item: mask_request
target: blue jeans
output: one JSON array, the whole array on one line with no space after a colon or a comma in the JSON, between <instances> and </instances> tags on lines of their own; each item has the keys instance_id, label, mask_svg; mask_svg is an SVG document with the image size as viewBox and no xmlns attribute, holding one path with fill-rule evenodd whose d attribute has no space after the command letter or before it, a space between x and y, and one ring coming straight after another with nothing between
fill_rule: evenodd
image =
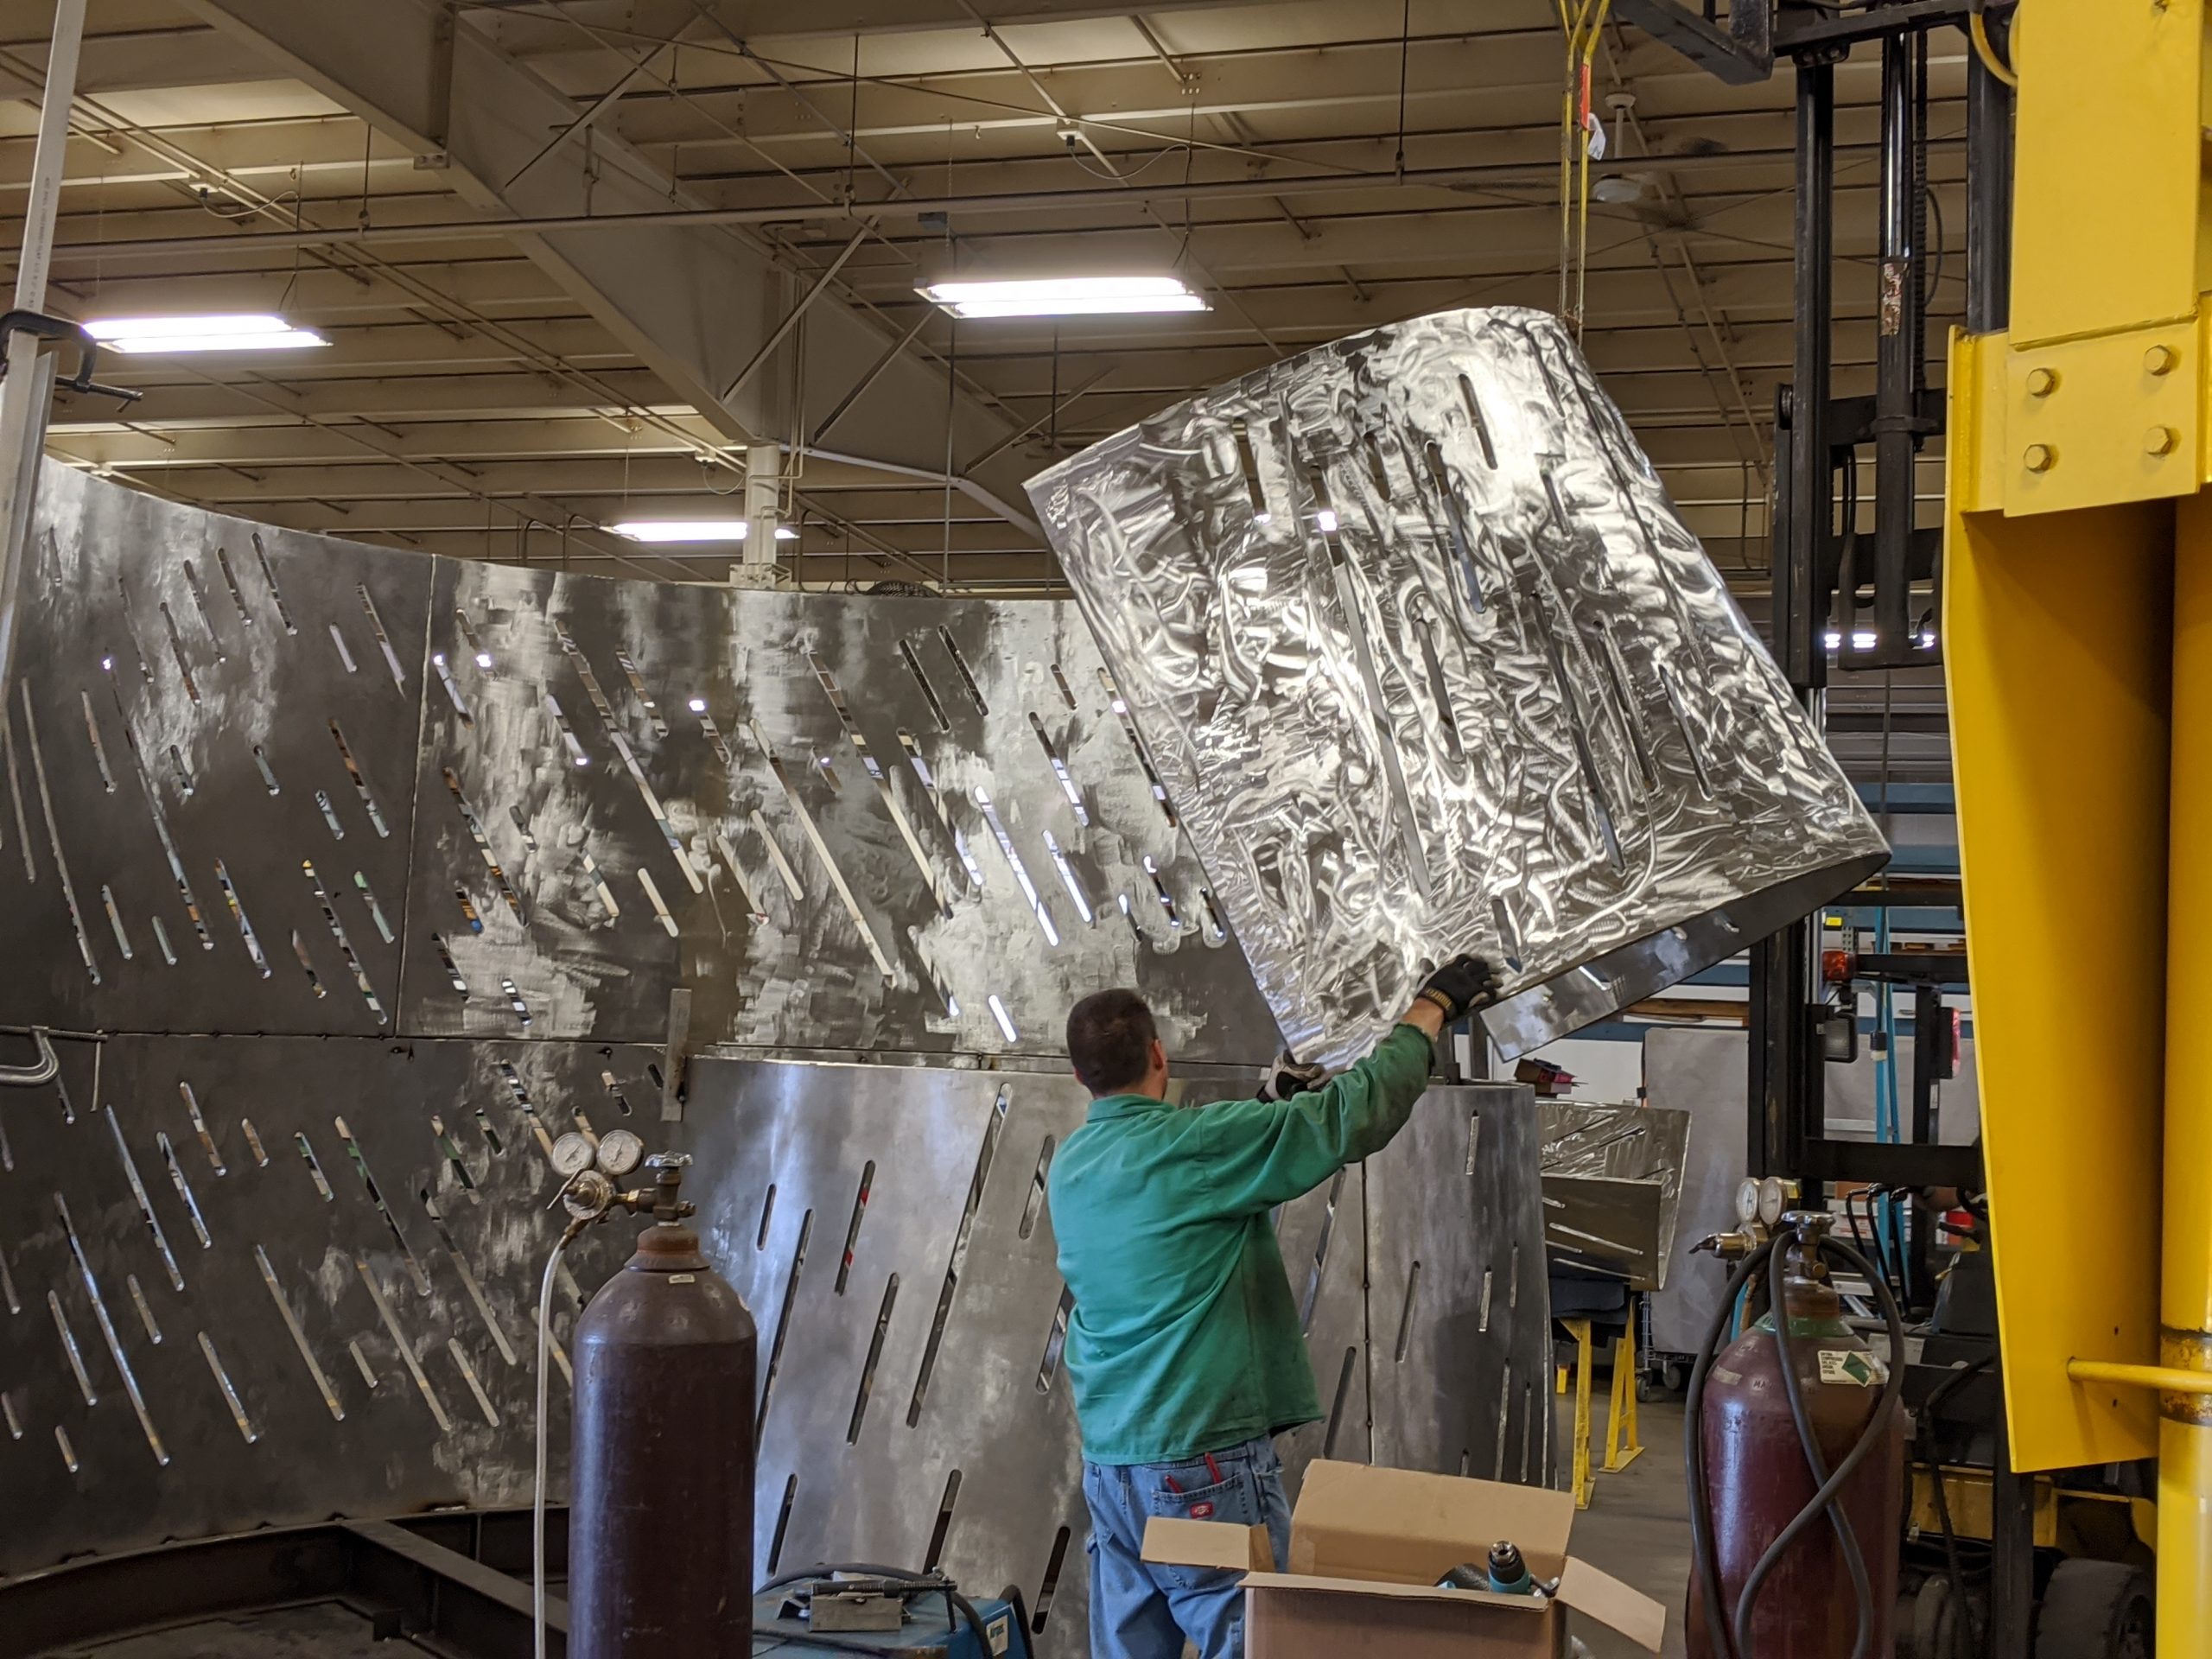
<instances>
[{"instance_id":1,"label":"blue jeans","mask_svg":"<svg viewBox=\"0 0 2212 1659\"><path fill-rule=\"evenodd\" d=\"M1091 1518L1090 1651L1093 1659L1180 1659L1186 1637L1203 1659L1241 1659L1243 1652L1243 1574L1226 1571L1147 1563L1141 1556L1147 1519L1158 1515L1267 1527L1278 1571L1287 1559L1290 1513L1281 1483L1281 1469L1269 1438L1262 1437L1230 1449L1173 1464L1125 1465L1084 1465L1084 1488Z\"/></svg>"}]
</instances>

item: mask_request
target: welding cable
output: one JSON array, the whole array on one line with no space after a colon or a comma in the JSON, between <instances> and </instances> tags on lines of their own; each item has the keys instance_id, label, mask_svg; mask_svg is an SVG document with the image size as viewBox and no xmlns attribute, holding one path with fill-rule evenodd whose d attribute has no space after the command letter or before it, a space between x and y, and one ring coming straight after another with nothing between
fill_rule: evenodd
<instances>
[{"instance_id":1,"label":"welding cable","mask_svg":"<svg viewBox=\"0 0 2212 1659\"><path fill-rule=\"evenodd\" d=\"M1781 1289L1783 1266L1778 1253L1771 1267L1777 1353L1784 1389L1810 1471L1818 1485L1814 1496L1771 1541L1745 1578L1733 1624L1739 1651L1749 1653L1750 1617L1758 1590L1790 1547L1825 1511L1834 1526L1853 1583L1859 1624L1850 1659L1867 1659L1876 1622L1871 1585L1840 1493L1853 1474L1879 1447L1893 1414L1899 1410L1906 1367L1904 1325L1897 1303L1862 1253L1840 1240L1827 1236L1816 1241L1815 1254L1833 1252L1866 1278L1878 1292L1888 1337L1890 1357L1884 1391L1865 1427L1833 1472L1827 1472L1794 1364L1794 1348Z\"/></svg>"},{"instance_id":2,"label":"welding cable","mask_svg":"<svg viewBox=\"0 0 2212 1659\"><path fill-rule=\"evenodd\" d=\"M1015 1624L1020 1634L1023 1649L1023 1659L1035 1659L1036 1653L1025 1595L1020 1585L1009 1583L1000 1592L1000 1599L1007 1603L1013 1612Z\"/></svg>"},{"instance_id":3,"label":"welding cable","mask_svg":"<svg viewBox=\"0 0 2212 1659\"><path fill-rule=\"evenodd\" d=\"M1825 1484L1827 1473L1817 1439L1803 1410L1800 1382L1796 1373L1787 1295L1788 1252L1778 1249L1770 1255L1769 1264L1770 1294L1778 1367L1808 1465L1816 1487ZM1845 1505L1838 1502L1825 1506L1851 1581L1858 1623L1850 1659L1866 1659L1872 1632L1872 1605L1871 1580ZM1770 1543L1744 1581L1734 1618L1734 1632L1740 1652L1751 1652L1751 1624L1758 1592L1770 1567L1779 1560L1789 1528ZM1792 1522L1817 1512L1815 1503L1808 1503Z\"/></svg>"},{"instance_id":4,"label":"welding cable","mask_svg":"<svg viewBox=\"0 0 2212 1659\"><path fill-rule=\"evenodd\" d=\"M1929 1392L1916 1418L1916 1443L1920 1459L1929 1468L1948 1573L1959 1605L1962 1608L1974 1645L1979 1648L1981 1633L1973 1602L1963 1596L1965 1580L1943 1471L1937 1457L1935 1433L1939 1408L1961 1387L1988 1369L1996 1357L1994 1351L1959 1366Z\"/></svg>"},{"instance_id":5,"label":"welding cable","mask_svg":"<svg viewBox=\"0 0 2212 1659\"><path fill-rule=\"evenodd\" d=\"M556 1274L568 1248L589 1222L587 1217L571 1219L548 1259L542 1281L538 1307L537 1343L536 1435L532 1535L533 1587L532 1603L535 1659L547 1659L547 1620L545 1522L548 1470L549 1357L551 1307Z\"/></svg>"},{"instance_id":6,"label":"welding cable","mask_svg":"<svg viewBox=\"0 0 2212 1659\"><path fill-rule=\"evenodd\" d=\"M1724 1598L1713 1528L1711 1499L1701 1429L1704 1396L1710 1372L1726 1344L1731 1317L1760 1269L1766 1268L1788 1235L1782 1235L1758 1245L1732 1273L1698 1349L1685 1396L1684 1452L1694 1567L1704 1608L1707 1641L1714 1659L1737 1659L1751 1651L1732 1626ZM1878 1442L1882 1428L1903 1389L1903 1324L1887 1286L1862 1254L1838 1240L1821 1241L1861 1272L1878 1293L1890 1331L1892 1355L1888 1388L1866 1431L1833 1474L1817 1477L1815 1496L1776 1539L1746 1580L1738 1616L1781 1554L1827 1507ZM1807 1432L1794 1376L1785 1357L1783 1363L1802 1439ZM1786 1305L1777 1296L1770 1311L1779 1329L1786 1321ZM1859 1653L1865 1659L1864 1649L1871 1623L1862 1618ZM1871 1611L1871 1596L1860 1611Z\"/></svg>"}]
</instances>

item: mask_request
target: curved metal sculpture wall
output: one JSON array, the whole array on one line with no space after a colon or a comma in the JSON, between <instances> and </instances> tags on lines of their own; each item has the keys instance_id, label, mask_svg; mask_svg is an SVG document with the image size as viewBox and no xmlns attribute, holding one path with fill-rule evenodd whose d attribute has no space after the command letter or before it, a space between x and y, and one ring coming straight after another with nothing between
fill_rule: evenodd
<instances>
[{"instance_id":1,"label":"curved metal sculpture wall","mask_svg":"<svg viewBox=\"0 0 2212 1659\"><path fill-rule=\"evenodd\" d=\"M0 1529L0 1576L181 1537L530 1500L534 1287L558 1229L546 1142L570 1128L638 1127L656 1147L692 1152L705 1249L753 1308L762 1334L755 1560L762 1571L828 1558L941 1563L969 1585L1021 1584L1034 1611L1083 1630L1084 1518L1072 1409L1058 1364L1067 1313L1044 1194L1052 1150L1082 1122L1087 1100L1067 1077L949 1069L702 1058L683 1122L657 1126L626 1109L652 1099L658 1051L643 1046L458 1039L118 1038L62 1041L56 1083L0 1098L0 1469L11 1498ZM1283 1211L1277 1224L1328 1415L1285 1443L1294 1473L1316 1454L1542 1482L1553 1468L1536 1113L1525 1089L1484 1085L1432 1090L1400 1142ZM619 1223L588 1234L559 1281L553 1350L559 1370L584 1294L620 1264L636 1227ZM556 1487L567 1461L566 1387L553 1389Z\"/></svg>"},{"instance_id":2,"label":"curved metal sculpture wall","mask_svg":"<svg viewBox=\"0 0 2212 1659\"><path fill-rule=\"evenodd\" d=\"M1433 961L1472 948L1509 965L1508 996L1483 1017L1509 1058L1609 1014L1741 949L1878 868L1887 851L1872 823L1559 321L1542 313L1501 308L1448 313L1375 330L1291 358L1128 429L1032 480L1030 493L1281 1027L1300 1053L1341 1065L1380 1034Z\"/></svg>"},{"instance_id":3,"label":"curved metal sculpture wall","mask_svg":"<svg viewBox=\"0 0 2212 1659\"><path fill-rule=\"evenodd\" d=\"M671 987L694 987L693 1039L757 1047L1054 1055L1071 997L1101 984L1134 983L1152 1000L1184 1058L1260 1062L1277 1036L1173 814L1158 797L1086 630L1065 606L766 594L590 578L412 556L209 515L48 467L26 570L18 680L0 728L9 795L0 866L17 947L0 961L0 1006L11 1020L112 1030L662 1039Z\"/></svg>"},{"instance_id":4,"label":"curved metal sculpture wall","mask_svg":"<svg viewBox=\"0 0 2212 1659\"><path fill-rule=\"evenodd\" d=\"M49 468L33 545L17 681L0 728L1 1025L67 1031L56 1081L0 1096L0 1573L253 1526L527 1501L535 1287L556 1229L547 1147L567 1128L636 1128L652 1147L692 1151L703 1236L762 1327L758 1560L937 1559L974 1586L1020 1583L1065 1651L1081 1651L1084 1522L1044 1173L1085 1105L1058 1052L1066 1001L1100 983L1135 983L1154 1001L1202 1099L1272 1057L1280 1039L1077 613L1065 605L740 594L455 563L217 518ZM1391 1151L1282 1211L1279 1224L1329 1414L1288 1449L1543 1480L1552 1467L1536 1120L1524 1090L1435 1089ZM696 1058L677 1120L661 1122L669 991L691 989ZM628 1248L623 1224L591 1235L563 1281L555 1338ZM568 1421L553 1421L557 1486Z\"/></svg>"}]
</instances>

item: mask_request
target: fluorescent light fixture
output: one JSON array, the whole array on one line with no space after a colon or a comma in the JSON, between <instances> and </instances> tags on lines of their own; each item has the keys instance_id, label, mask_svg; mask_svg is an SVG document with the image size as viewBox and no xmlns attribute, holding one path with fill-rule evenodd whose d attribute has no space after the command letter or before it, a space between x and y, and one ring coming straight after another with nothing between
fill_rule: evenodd
<instances>
[{"instance_id":1,"label":"fluorescent light fixture","mask_svg":"<svg viewBox=\"0 0 2212 1659\"><path fill-rule=\"evenodd\" d=\"M219 351L253 351L326 346L329 341L312 330L295 327L276 315L263 314L111 318L89 321L84 325L88 334L116 350L128 353L170 353Z\"/></svg>"},{"instance_id":2,"label":"fluorescent light fixture","mask_svg":"<svg viewBox=\"0 0 2212 1659\"><path fill-rule=\"evenodd\" d=\"M1872 630L1854 630L1852 638L1853 649L1860 652L1872 651L1876 645L1876 634ZM1931 626L1922 627L1913 641L1922 650L1934 650L1937 640L1936 630ZM1840 650L1842 637L1840 631L1831 628L1823 634L1823 644L1828 651Z\"/></svg>"},{"instance_id":3,"label":"fluorescent light fixture","mask_svg":"<svg viewBox=\"0 0 2212 1659\"><path fill-rule=\"evenodd\" d=\"M742 519L700 520L632 521L615 524L608 527L613 533L643 543L702 543L745 541L749 534L749 521ZM790 525L778 525L774 538L779 541L797 541L799 532Z\"/></svg>"},{"instance_id":4,"label":"fluorescent light fixture","mask_svg":"<svg viewBox=\"0 0 2212 1659\"><path fill-rule=\"evenodd\" d=\"M950 281L922 287L917 292L961 318L981 318L1201 311L1210 308L1204 299L1173 276L1102 276L1001 281Z\"/></svg>"}]
</instances>

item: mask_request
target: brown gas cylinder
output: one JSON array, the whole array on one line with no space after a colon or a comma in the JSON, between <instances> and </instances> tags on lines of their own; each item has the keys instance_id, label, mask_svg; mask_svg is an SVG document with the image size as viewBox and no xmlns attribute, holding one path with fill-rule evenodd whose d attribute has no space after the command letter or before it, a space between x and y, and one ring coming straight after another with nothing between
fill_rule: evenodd
<instances>
[{"instance_id":1,"label":"brown gas cylinder","mask_svg":"<svg viewBox=\"0 0 2212 1659\"><path fill-rule=\"evenodd\" d=\"M1767 1548L1816 1491L1784 1389L1772 1309L1719 1355L1710 1368L1702 1402L1701 1433L1717 1564L1724 1603L1732 1619L1747 1576ZM1843 1320L1839 1301L1817 1257L1789 1242L1783 1294L1795 1367L1816 1440L1831 1471L1857 1441L1878 1408L1887 1373L1881 1361ZM1751 1647L1739 1659L1849 1659L1858 1624L1858 1603L1834 1526L1824 1516L1803 1531L1765 1578L1754 1605ZM1872 1656L1890 1655L1897 1588L1904 1473L1904 1412L1891 1412L1880 1443L1845 1485L1841 1497L1871 1581ZM1727 1651L1712 1639L1699 1574L1693 1566L1687 1611L1688 1654L1699 1659Z\"/></svg>"},{"instance_id":2,"label":"brown gas cylinder","mask_svg":"<svg viewBox=\"0 0 2212 1659\"><path fill-rule=\"evenodd\" d=\"M632 1258L593 1298L575 1330L568 1654L574 1659L750 1659L756 1327L741 1296L709 1267L695 1232L670 1218L643 1231Z\"/></svg>"}]
</instances>

